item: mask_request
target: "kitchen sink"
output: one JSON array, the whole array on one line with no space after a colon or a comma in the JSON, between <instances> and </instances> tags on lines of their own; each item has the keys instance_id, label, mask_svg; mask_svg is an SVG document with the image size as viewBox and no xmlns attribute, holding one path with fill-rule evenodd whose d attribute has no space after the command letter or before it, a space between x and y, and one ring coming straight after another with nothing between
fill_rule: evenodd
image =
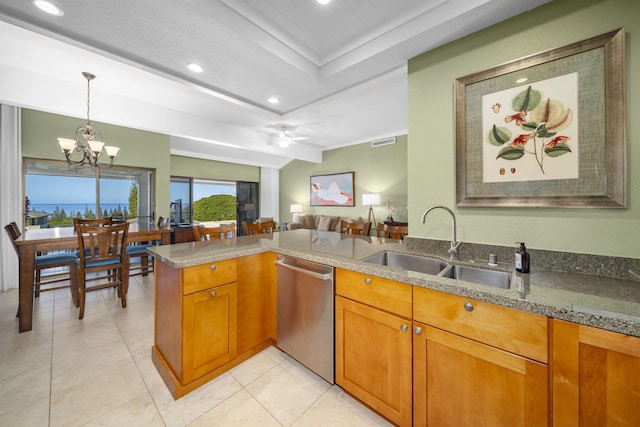
<instances>
[{"instance_id":1,"label":"kitchen sink","mask_svg":"<svg viewBox=\"0 0 640 427\"><path fill-rule=\"evenodd\" d=\"M509 289L512 274L508 272L484 269L458 265L453 265L443 271L439 276L485 285L501 288Z\"/></svg>"},{"instance_id":2,"label":"kitchen sink","mask_svg":"<svg viewBox=\"0 0 640 427\"><path fill-rule=\"evenodd\" d=\"M449 265L444 261L438 259L403 253L387 251L384 251L363 259L363 261L380 265L429 274L436 275Z\"/></svg>"}]
</instances>

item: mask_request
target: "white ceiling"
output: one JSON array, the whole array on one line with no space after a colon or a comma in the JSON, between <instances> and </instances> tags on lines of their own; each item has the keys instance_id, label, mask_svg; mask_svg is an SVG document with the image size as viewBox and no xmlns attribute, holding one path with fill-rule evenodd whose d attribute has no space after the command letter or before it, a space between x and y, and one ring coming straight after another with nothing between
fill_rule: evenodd
<instances>
[{"instance_id":1,"label":"white ceiling","mask_svg":"<svg viewBox=\"0 0 640 427\"><path fill-rule=\"evenodd\" d=\"M0 101L4 103L82 118L86 115L86 82L80 72L89 70L98 76L91 84L91 119L171 135L171 153L189 156L278 168L295 158L320 163L324 150L407 133L407 60L429 50L536 7L551 0L334 0L324 7L315 0L113 0L107 1L51 0L65 12L60 18L44 14L29 0L0 0ZM280 124L290 125L289 134L308 137L283 149L272 141ZM194 74L185 68L192 61L204 66L204 73ZM107 134L105 140L126 150L126 142L110 141ZM270 96L277 96L281 102L275 106L266 101Z\"/></svg>"}]
</instances>

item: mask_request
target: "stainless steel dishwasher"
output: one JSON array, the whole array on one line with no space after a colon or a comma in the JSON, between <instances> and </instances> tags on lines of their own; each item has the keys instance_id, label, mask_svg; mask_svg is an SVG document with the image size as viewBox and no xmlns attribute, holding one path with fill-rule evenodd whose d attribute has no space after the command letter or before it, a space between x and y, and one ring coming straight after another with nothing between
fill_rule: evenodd
<instances>
[{"instance_id":1,"label":"stainless steel dishwasher","mask_svg":"<svg viewBox=\"0 0 640 427\"><path fill-rule=\"evenodd\" d=\"M303 260L279 255L276 262L277 268L277 343L278 347L330 383L334 384L334 271L332 267Z\"/></svg>"}]
</instances>

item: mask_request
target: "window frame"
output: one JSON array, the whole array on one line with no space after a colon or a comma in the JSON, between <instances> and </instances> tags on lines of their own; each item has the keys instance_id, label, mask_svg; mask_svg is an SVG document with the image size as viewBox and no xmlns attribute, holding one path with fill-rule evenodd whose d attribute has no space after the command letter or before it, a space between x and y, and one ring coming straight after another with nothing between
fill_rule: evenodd
<instances>
[{"instance_id":1,"label":"window frame","mask_svg":"<svg viewBox=\"0 0 640 427\"><path fill-rule=\"evenodd\" d=\"M86 174L91 175L95 182L95 202L94 209L97 219L102 217L100 190L100 184L101 176L100 172L101 168L120 171L129 171L149 173L149 218L151 223L155 222L156 213L156 169L140 167L120 165L106 166L92 166L86 165L82 170L94 170L93 174ZM43 173L41 175L64 176L63 171L66 167L66 172L70 175L75 173L68 168L67 162L58 160L24 157L22 167L22 200L25 201L27 196L26 179L29 172L27 165L31 163L54 166L58 169L57 173ZM23 217L26 221L26 207L24 202L22 208ZM114 179L109 176L102 179ZM139 222L140 215L135 219ZM143 218L148 217L145 214Z\"/></svg>"}]
</instances>

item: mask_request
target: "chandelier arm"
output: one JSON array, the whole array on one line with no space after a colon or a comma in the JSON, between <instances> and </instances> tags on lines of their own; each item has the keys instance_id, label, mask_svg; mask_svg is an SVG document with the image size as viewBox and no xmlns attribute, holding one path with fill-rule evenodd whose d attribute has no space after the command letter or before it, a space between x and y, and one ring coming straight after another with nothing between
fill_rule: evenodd
<instances>
[{"instance_id":1,"label":"chandelier arm","mask_svg":"<svg viewBox=\"0 0 640 427\"><path fill-rule=\"evenodd\" d=\"M90 83L96 76L89 72L83 72L82 74L87 81L87 115L86 124L77 128L75 134L75 145L72 149L68 144L69 140L65 138L58 138L60 146L64 154L70 169L76 171L81 168L87 163L92 166L99 167L99 157L103 150L105 145L103 136L101 132L91 126L90 113L90 102L91 100ZM113 151L113 147L107 147L111 149L106 151L109 158L108 168L112 166L118 150ZM82 153L82 158L74 161L71 157L75 152Z\"/></svg>"}]
</instances>

